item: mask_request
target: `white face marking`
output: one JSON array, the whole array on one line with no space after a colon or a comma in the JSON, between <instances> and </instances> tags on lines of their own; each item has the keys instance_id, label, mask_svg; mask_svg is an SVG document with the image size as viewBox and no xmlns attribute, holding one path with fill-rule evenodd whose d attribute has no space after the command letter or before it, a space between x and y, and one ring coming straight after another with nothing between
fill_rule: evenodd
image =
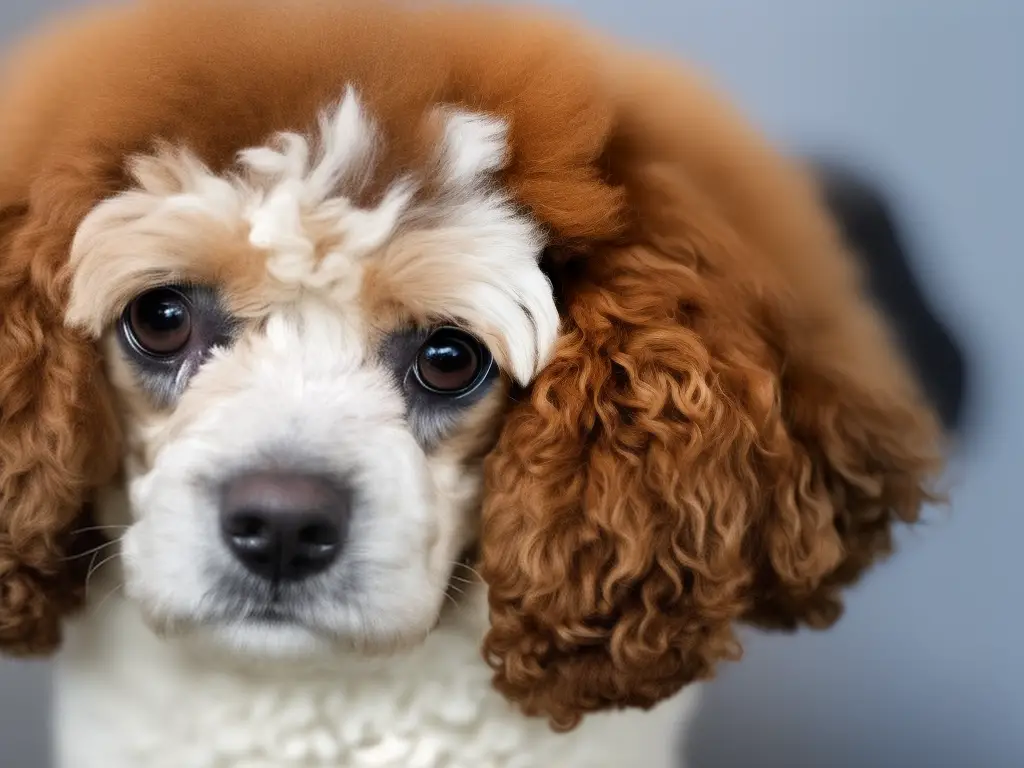
<instances>
[{"instance_id":1,"label":"white face marking","mask_svg":"<svg viewBox=\"0 0 1024 768\"><path fill-rule=\"evenodd\" d=\"M321 115L316 135L280 134L270 144L241 152L234 172L218 176L186 149L166 148L132 163L137 187L100 204L82 223L72 250L73 286L68 321L104 338L112 381L121 395L131 450L126 462L132 526L123 540L127 591L153 623L170 633L210 630L232 647L339 646L375 650L422 639L436 622L453 564L474 535L480 479L475 454L501 414L502 387L491 377L472 398L440 404L410 390L416 383L381 349L379 318L366 314L366 276L372 267L389 282L389 295L412 316L437 318L465 329L488 346L500 368L524 384L544 365L557 334L558 319L550 286L537 264L543 242L538 227L493 183L507 156L505 125L495 118L442 109L430 116L444 120L439 145L425 167L439 193L429 200L416 170L387 183L371 208L355 202L375 177L383 137L349 89L338 107ZM220 488L231 475L270 467L302 469L345 479L354 497L348 543L336 564L316 577L275 591L287 605L288 625L274 627L244 620L264 609L270 591L233 559L219 532ZM147 403L141 362L111 327L132 298L151 288L188 279L220 243L230 243L259 264L261 310L200 356L168 368L170 403ZM207 315L228 312L207 298ZM211 297L232 287L205 285ZM147 376L164 376L158 365Z\"/></svg>"}]
</instances>

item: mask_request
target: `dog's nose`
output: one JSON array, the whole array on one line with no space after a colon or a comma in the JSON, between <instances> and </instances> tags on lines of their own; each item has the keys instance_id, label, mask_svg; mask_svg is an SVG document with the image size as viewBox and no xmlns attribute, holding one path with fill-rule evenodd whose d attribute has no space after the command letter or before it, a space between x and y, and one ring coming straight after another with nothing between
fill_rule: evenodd
<instances>
[{"instance_id":1,"label":"dog's nose","mask_svg":"<svg viewBox=\"0 0 1024 768\"><path fill-rule=\"evenodd\" d=\"M230 551L249 571L265 579L276 581L297 581L323 572L336 560L345 542L350 518L351 492L343 483L324 475L281 472L259 472L240 475L227 482L222 491L220 518L222 535Z\"/></svg>"}]
</instances>

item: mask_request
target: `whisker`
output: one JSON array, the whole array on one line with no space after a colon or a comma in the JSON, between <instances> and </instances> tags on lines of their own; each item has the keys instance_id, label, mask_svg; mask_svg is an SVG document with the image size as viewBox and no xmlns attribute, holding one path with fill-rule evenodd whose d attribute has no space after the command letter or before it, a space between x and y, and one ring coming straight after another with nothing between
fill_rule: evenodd
<instances>
[{"instance_id":1,"label":"whisker","mask_svg":"<svg viewBox=\"0 0 1024 768\"><path fill-rule=\"evenodd\" d=\"M88 598L90 581L93 575L105 565L111 562L121 555L120 551L118 551L91 567L87 574L85 582L85 594L87 600Z\"/></svg>"},{"instance_id":2,"label":"whisker","mask_svg":"<svg viewBox=\"0 0 1024 768\"><path fill-rule=\"evenodd\" d=\"M72 535L98 531L119 530L126 530L131 527L128 525L100 525L96 526L92 526L78 529L71 531Z\"/></svg>"},{"instance_id":3,"label":"whisker","mask_svg":"<svg viewBox=\"0 0 1024 768\"><path fill-rule=\"evenodd\" d=\"M468 571L474 576L482 582L484 581L482 575L474 568L466 563L461 561L458 561L453 564L458 567L461 567Z\"/></svg>"},{"instance_id":4,"label":"whisker","mask_svg":"<svg viewBox=\"0 0 1024 768\"><path fill-rule=\"evenodd\" d=\"M89 550L64 558L64 562L73 561L90 555L94 555L105 548L115 544L119 544L121 540L120 538L107 541Z\"/></svg>"},{"instance_id":5,"label":"whisker","mask_svg":"<svg viewBox=\"0 0 1024 768\"><path fill-rule=\"evenodd\" d=\"M98 613L107 602L119 591L125 587L124 581L120 582L112 589L108 593L100 602L94 610Z\"/></svg>"},{"instance_id":6,"label":"whisker","mask_svg":"<svg viewBox=\"0 0 1024 768\"><path fill-rule=\"evenodd\" d=\"M89 580L94 570L97 556L98 556L100 549L96 549L93 553L87 571L85 583L85 594L87 599Z\"/></svg>"}]
</instances>

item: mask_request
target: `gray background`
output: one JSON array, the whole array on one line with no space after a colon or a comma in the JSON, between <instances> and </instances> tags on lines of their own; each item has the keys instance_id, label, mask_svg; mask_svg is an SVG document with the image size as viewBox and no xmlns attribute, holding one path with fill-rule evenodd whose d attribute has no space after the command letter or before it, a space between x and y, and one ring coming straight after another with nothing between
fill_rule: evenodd
<instances>
[{"instance_id":1,"label":"gray background","mask_svg":"<svg viewBox=\"0 0 1024 768\"><path fill-rule=\"evenodd\" d=\"M1024 516L1019 487L1024 468L1024 348L1021 297L1024 292L1024 242L1020 185L1024 174L1024 93L1024 4L1010 0L554 0L613 31L688 56L716 75L755 120L782 143L795 149L837 149L867 164L892 193L921 256L918 268L928 289L965 340L976 374L970 429L950 478L955 484L953 514L936 513L930 526L903 537L903 554L878 571L850 597L847 618L830 633L777 638L750 635L745 662L730 668L710 687L693 738L691 757L696 768L885 768L903 766L1007 768L1024 766L1024 588L1020 574ZM45 767L46 667L5 663L0 664L0 764L6 768ZM0 0L0 38L10 38L61 0Z\"/></svg>"}]
</instances>

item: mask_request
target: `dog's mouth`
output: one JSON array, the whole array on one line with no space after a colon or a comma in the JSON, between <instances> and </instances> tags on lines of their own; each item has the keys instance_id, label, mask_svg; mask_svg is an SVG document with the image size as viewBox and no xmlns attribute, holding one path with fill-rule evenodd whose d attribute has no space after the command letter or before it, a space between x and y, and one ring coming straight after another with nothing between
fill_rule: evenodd
<instances>
[{"instance_id":1,"label":"dog's mouth","mask_svg":"<svg viewBox=\"0 0 1024 768\"><path fill-rule=\"evenodd\" d=\"M309 610L316 599L316 594L310 585L259 581L251 579L230 577L222 579L211 599L220 609L213 612L216 621L239 625L305 626L311 617Z\"/></svg>"},{"instance_id":2,"label":"dog's mouth","mask_svg":"<svg viewBox=\"0 0 1024 768\"><path fill-rule=\"evenodd\" d=\"M298 620L293 611L289 610L286 606L276 603L256 608L245 613L241 616L242 621L255 623L277 625L295 624Z\"/></svg>"}]
</instances>

